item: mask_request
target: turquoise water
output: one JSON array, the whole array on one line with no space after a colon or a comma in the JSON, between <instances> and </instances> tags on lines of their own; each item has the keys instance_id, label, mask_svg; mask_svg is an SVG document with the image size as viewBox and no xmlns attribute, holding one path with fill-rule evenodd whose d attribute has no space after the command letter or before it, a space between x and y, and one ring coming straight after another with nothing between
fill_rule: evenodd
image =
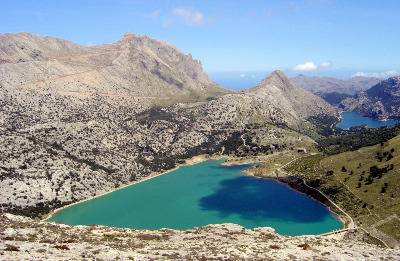
<instances>
[{"instance_id":1,"label":"turquoise water","mask_svg":"<svg viewBox=\"0 0 400 261\"><path fill-rule=\"evenodd\" d=\"M49 220L71 225L86 225L93 224L140 229L158 229L162 228L185 229L219 223L236 223L248 228L267 226L273 227L279 234L290 235L318 234L342 228L341 222L321 204L272 180L260 179L244 175L241 171L252 165L229 166L221 166L222 161L213 161L209 160L192 166L181 167L177 170L143 182L118 190L114 192L67 208L59 212Z\"/></svg>"},{"instance_id":2,"label":"turquoise water","mask_svg":"<svg viewBox=\"0 0 400 261\"><path fill-rule=\"evenodd\" d=\"M394 120L380 121L369 118L364 117L355 112L344 112L340 115L342 115L342 122L337 125L337 127L344 129L349 129L350 127L359 126L365 124L370 128L377 127L390 126L396 124L400 122Z\"/></svg>"}]
</instances>

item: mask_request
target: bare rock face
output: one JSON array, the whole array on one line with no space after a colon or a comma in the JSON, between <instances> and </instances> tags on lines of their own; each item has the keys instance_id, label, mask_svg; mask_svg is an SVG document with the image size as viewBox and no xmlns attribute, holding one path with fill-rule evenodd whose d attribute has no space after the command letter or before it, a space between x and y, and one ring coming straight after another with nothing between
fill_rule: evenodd
<instances>
[{"instance_id":1,"label":"bare rock face","mask_svg":"<svg viewBox=\"0 0 400 261\"><path fill-rule=\"evenodd\" d=\"M26 33L0 35L1 52L0 57L1 64L0 75L4 87L16 87L43 93L58 93L76 95L89 95L95 93L106 96L115 95L130 97L139 99L145 97L152 99L175 98L192 98L201 94L206 97L224 94L230 92L210 80L203 70L200 62L193 59L191 55L185 55L173 45L144 36L137 36L128 32L121 40L115 43L91 47L83 46L67 41L50 37L43 37Z\"/></svg>"}]
</instances>

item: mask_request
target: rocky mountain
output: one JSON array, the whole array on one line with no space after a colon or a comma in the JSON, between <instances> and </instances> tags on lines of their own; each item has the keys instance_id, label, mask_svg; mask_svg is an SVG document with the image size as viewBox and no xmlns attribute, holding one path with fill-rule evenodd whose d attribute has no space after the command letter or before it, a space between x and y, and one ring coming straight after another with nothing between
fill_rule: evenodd
<instances>
[{"instance_id":1,"label":"rocky mountain","mask_svg":"<svg viewBox=\"0 0 400 261\"><path fill-rule=\"evenodd\" d=\"M373 86L381 81L381 79L370 77L355 76L347 80L338 79L330 77L314 77L306 76L301 74L297 76L290 79L296 85L304 89L316 94L320 95L324 93L333 93L331 92L343 93L352 95L357 93L361 91L364 91Z\"/></svg>"},{"instance_id":2,"label":"rocky mountain","mask_svg":"<svg viewBox=\"0 0 400 261\"><path fill-rule=\"evenodd\" d=\"M319 98L297 87L281 71L275 71L254 88L238 93L231 93L212 82L202 70L201 63L186 55L170 44L144 36L137 36L129 33L116 43L92 47L81 46L64 40L22 33L0 35L2 45L0 71L0 136L2 147L0 155L0 203L4 210L36 216L56 207L100 194L154 173L170 169L186 158L200 154L220 152L241 155L273 152L287 148L296 148L302 144L315 142L306 136L313 125L306 118L322 114L336 116L333 108Z\"/></svg>"},{"instance_id":3,"label":"rocky mountain","mask_svg":"<svg viewBox=\"0 0 400 261\"><path fill-rule=\"evenodd\" d=\"M19 33L15 34L7 33L0 36L1 54L0 52L1 69L0 74L3 86L7 86L39 92L43 94L56 93L80 96L89 96L95 93L101 96L111 97L117 95L147 103L151 101L175 99L188 100L204 100L208 97L217 97L230 92L211 81L202 69L201 62L194 60L190 54L186 55L171 44L144 36L139 36L128 33L116 43L90 47L76 44L65 40L48 37L43 37L26 33Z\"/></svg>"},{"instance_id":4,"label":"rocky mountain","mask_svg":"<svg viewBox=\"0 0 400 261\"><path fill-rule=\"evenodd\" d=\"M369 89L354 96L354 98L349 98L342 101L340 105L343 110L350 111L355 111L363 116L381 120L391 119L400 120L400 76L396 76L380 82Z\"/></svg>"},{"instance_id":5,"label":"rocky mountain","mask_svg":"<svg viewBox=\"0 0 400 261\"><path fill-rule=\"evenodd\" d=\"M332 115L334 112L333 108L320 98L303 89L298 87L293 83L289 79L282 71L275 71L268 76L254 87L248 90L247 94L252 97L259 97L268 100L274 108L279 108L288 115L286 117L291 117L294 119L304 119L322 112Z\"/></svg>"},{"instance_id":6,"label":"rocky mountain","mask_svg":"<svg viewBox=\"0 0 400 261\"><path fill-rule=\"evenodd\" d=\"M202 154L245 157L279 155L283 152L306 153L304 147L313 148L316 142L309 137L317 131L316 122L337 117L335 109L318 97L296 86L281 71L274 71L253 88L240 92L232 92L220 87L209 79L202 69L200 63L168 43L128 33L119 42L93 47L82 46L60 39L20 33L0 35L0 198L1 212L10 212L39 218L53 209L107 192L149 176L176 167L190 157ZM35 221L2 213L0 217L0 246L6 259L59 258L118 259L150 258L205 259L209 258L256 259L264 258L285 259L352 259L381 257L390 258L399 254L397 250L384 250L362 243L351 241L341 242L319 237L289 237L277 235L271 228L246 230L236 225L215 225L183 231L165 229L158 231L119 229L96 226L69 226Z\"/></svg>"}]
</instances>

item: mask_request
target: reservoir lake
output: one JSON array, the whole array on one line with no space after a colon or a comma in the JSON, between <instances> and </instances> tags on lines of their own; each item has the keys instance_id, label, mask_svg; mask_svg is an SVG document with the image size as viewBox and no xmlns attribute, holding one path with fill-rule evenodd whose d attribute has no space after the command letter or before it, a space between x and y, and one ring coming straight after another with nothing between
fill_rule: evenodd
<instances>
[{"instance_id":1,"label":"reservoir lake","mask_svg":"<svg viewBox=\"0 0 400 261\"><path fill-rule=\"evenodd\" d=\"M250 229L257 227L272 227L279 233L285 235L296 235L319 234L342 228L342 222L323 205L311 199L305 195L292 190L288 187L273 180L257 178L245 175L241 171L250 168L251 164L232 166L221 166L222 160L217 161L209 160L190 166L183 166L176 170L113 192L66 208L58 212L48 220L70 225L85 225L96 224L123 228L142 229L159 229L163 228L180 229L189 229L210 224L235 223Z\"/></svg>"},{"instance_id":2,"label":"reservoir lake","mask_svg":"<svg viewBox=\"0 0 400 261\"><path fill-rule=\"evenodd\" d=\"M370 128L388 126L394 125L400 122L393 120L381 121L361 116L356 112L342 112L341 116L343 117L342 121L336 126L338 127L346 130L350 128L351 127L359 126L365 124Z\"/></svg>"}]
</instances>

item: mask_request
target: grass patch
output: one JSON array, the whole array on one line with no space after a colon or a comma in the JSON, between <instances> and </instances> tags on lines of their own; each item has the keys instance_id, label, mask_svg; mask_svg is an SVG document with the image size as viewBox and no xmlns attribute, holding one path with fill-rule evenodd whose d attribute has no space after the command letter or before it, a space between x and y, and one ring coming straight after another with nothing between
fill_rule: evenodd
<instances>
[{"instance_id":1,"label":"grass patch","mask_svg":"<svg viewBox=\"0 0 400 261\"><path fill-rule=\"evenodd\" d=\"M331 177L332 183L336 183L353 195L357 201L357 208L361 207L366 210L364 216L356 218L364 223L369 225L397 213L400 213L400 198L399 194L400 186L400 177L398 174L400 167L400 135L386 142L369 147L365 147L353 152L347 152L325 158L321 160L318 173L331 173Z\"/></svg>"},{"instance_id":2,"label":"grass patch","mask_svg":"<svg viewBox=\"0 0 400 261\"><path fill-rule=\"evenodd\" d=\"M400 169L400 135L388 140L369 147L362 147L355 151L349 151L330 156L316 155L302 157L283 168L292 175L304 179L311 186L318 189L323 192L353 218L356 223L360 223L362 227L374 226L378 222L386 219L395 214L400 213L400 177L399 173ZM397 239L400 239L400 221L397 219L388 219L390 220L376 228L384 233ZM371 241L376 241L372 236Z\"/></svg>"},{"instance_id":3,"label":"grass patch","mask_svg":"<svg viewBox=\"0 0 400 261\"><path fill-rule=\"evenodd\" d=\"M376 228L383 232L397 239L398 240L400 240L400 220L398 219L393 219L378 227Z\"/></svg>"},{"instance_id":4,"label":"grass patch","mask_svg":"<svg viewBox=\"0 0 400 261\"><path fill-rule=\"evenodd\" d=\"M262 177L272 177L276 176L277 173L284 165L297 158L304 156L304 153L300 153L296 151L284 151L286 152L272 154L267 157L264 162L254 168L250 169L250 170L255 176Z\"/></svg>"}]
</instances>

